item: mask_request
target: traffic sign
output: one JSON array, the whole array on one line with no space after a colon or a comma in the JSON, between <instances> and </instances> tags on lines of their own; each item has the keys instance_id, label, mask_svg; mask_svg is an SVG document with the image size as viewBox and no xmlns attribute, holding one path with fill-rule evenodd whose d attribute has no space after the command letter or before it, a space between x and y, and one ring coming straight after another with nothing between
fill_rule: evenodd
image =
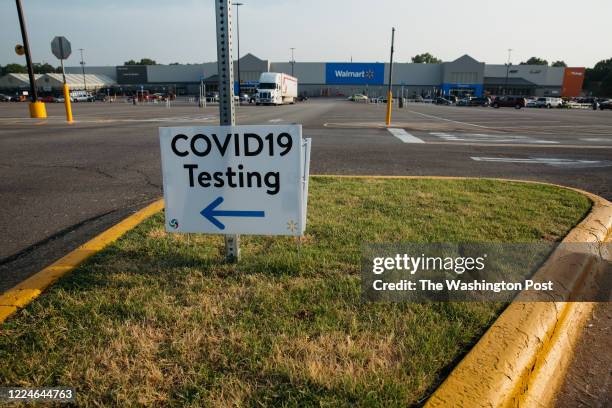
<instances>
[{"instance_id":1,"label":"traffic sign","mask_svg":"<svg viewBox=\"0 0 612 408\"><path fill-rule=\"evenodd\" d=\"M71 54L71 45L69 41L65 37L61 36L56 36L51 43L51 48L52 52L58 59L63 60L68 58Z\"/></svg>"},{"instance_id":2,"label":"traffic sign","mask_svg":"<svg viewBox=\"0 0 612 408\"><path fill-rule=\"evenodd\" d=\"M310 151L310 139L302 139L301 125L246 125L240 126L174 127L160 128L160 139L165 206L166 230L170 232L226 234L302 235L306 226L306 216Z\"/></svg>"}]
</instances>

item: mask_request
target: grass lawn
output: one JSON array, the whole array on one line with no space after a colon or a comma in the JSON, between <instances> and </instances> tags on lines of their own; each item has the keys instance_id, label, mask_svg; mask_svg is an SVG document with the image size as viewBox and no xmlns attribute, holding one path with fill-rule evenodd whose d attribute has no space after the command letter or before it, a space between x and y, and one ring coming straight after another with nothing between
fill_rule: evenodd
<instances>
[{"instance_id":1,"label":"grass lawn","mask_svg":"<svg viewBox=\"0 0 612 408\"><path fill-rule=\"evenodd\" d=\"M359 273L362 242L533 242L560 239L590 211L590 201L578 193L553 187L528 184L489 181L321 178L313 177L310 186L308 228L298 251L294 237L242 237L242 261L237 265L223 264L221 236L166 234L161 213L153 217L71 273L0 327L0 386L75 386L79 405L148 406L408 406L424 399L501 312L503 303L394 304L361 302Z\"/></svg>"}]
</instances>

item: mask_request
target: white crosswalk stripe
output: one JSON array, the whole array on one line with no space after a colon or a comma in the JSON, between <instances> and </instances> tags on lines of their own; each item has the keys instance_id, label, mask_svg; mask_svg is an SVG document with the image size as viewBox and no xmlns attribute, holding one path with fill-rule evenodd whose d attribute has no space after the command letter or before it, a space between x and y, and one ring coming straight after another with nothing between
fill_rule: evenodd
<instances>
[{"instance_id":1,"label":"white crosswalk stripe","mask_svg":"<svg viewBox=\"0 0 612 408\"><path fill-rule=\"evenodd\" d=\"M414 144L419 143L417 144L425 143L423 140L416 137L405 131L404 129L400 128L387 128L388 131L394 136L400 140L404 143Z\"/></svg>"}]
</instances>

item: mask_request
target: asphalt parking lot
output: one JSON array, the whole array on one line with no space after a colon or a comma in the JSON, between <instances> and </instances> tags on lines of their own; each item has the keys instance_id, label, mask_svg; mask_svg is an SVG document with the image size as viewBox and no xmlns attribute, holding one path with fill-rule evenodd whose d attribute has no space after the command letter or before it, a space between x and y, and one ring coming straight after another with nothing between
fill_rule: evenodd
<instances>
[{"instance_id":1,"label":"asphalt parking lot","mask_svg":"<svg viewBox=\"0 0 612 408\"><path fill-rule=\"evenodd\" d=\"M311 174L423 175L493 177L545 181L580 188L612 200L612 111L456 107L409 104L403 109L393 109L393 130L384 127L385 105L355 103L331 98L310 100L296 105L275 107L243 106L237 108L237 124L267 124L302 123L304 136L313 138ZM218 125L218 108L213 105L203 109L185 103L167 107L163 104L133 106L126 103L74 103L75 124L65 124L62 104L47 105L49 119L41 120L28 119L26 103L2 103L0 107L0 191L2 202L0 231L4 239L0 249L0 291L8 288L162 194L158 134L159 126Z\"/></svg>"}]
</instances>

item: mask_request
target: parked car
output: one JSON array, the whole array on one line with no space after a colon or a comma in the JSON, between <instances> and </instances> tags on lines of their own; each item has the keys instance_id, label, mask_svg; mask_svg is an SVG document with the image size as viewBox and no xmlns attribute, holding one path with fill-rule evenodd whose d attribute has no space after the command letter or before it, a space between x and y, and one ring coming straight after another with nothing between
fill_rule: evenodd
<instances>
[{"instance_id":1,"label":"parked car","mask_svg":"<svg viewBox=\"0 0 612 408\"><path fill-rule=\"evenodd\" d=\"M299 101L305 101L309 99L308 96L304 95L299 95L297 99Z\"/></svg>"},{"instance_id":2,"label":"parked car","mask_svg":"<svg viewBox=\"0 0 612 408\"><path fill-rule=\"evenodd\" d=\"M527 98L526 101L526 107L530 108L534 108L537 107L537 99L531 98Z\"/></svg>"},{"instance_id":3,"label":"parked car","mask_svg":"<svg viewBox=\"0 0 612 408\"><path fill-rule=\"evenodd\" d=\"M10 102L12 98L9 96L4 94L0 94L0 102Z\"/></svg>"},{"instance_id":4,"label":"parked car","mask_svg":"<svg viewBox=\"0 0 612 408\"><path fill-rule=\"evenodd\" d=\"M539 97L536 101L536 106L539 108L556 108L560 106L563 102L564 101L560 98L550 97Z\"/></svg>"},{"instance_id":5,"label":"parked car","mask_svg":"<svg viewBox=\"0 0 612 408\"><path fill-rule=\"evenodd\" d=\"M457 104L460 98L455 95L443 95L443 99L445 99L453 104Z\"/></svg>"},{"instance_id":6,"label":"parked car","mask_svg":"<svg viewBox=\"0 0 612 408\"><path fill-rule=\"evenodd\" d=\"M56 98L54 96L50 95L48 95L44 96L38 97L38 100L45 103L54 103L56 102Z\"/></svg>"},{"instance_id":7,"label":"parked car","mask_svg":"<svg viewBox=\"0 0 612 408\"><path fill-rule=\"evenodd\" d=\"M218 102L219 98L219 93L217 92L209 92L206 94L206 98L208 102Z\"/></svg>"},{"instance_id":8,"label":"parked car","mask_svg":"<svg viewBox=\"0 0 612 408\"><path fill-rule=\"evenodd\" d=\"M466 98L461 98L457 100L456 105L459 106L470 106L470 98L468 97Z\"/></svg>"},{"instance_id":9,"label":"parked car","mask_svg":"<svg viewBox=\"0 0 612 408\"><path fill-rule=\"evenodd\" d=\"M149 100L166 100L168 96L161 93L152 93L154 94L150 94L148 97Z\"/></svg>"},{"instance_id":10,"label":"parked car","mask_svg":"<svg viewBox=\"0 0 612 408\"><path fill-rule=\"evenodd\" d=\"M486 107L490 106L492 100L488 97L471 97L469 101L469 106L481 106Z\"/></svg>"},{"instance_id":11,"label":"parked car","mask_svg":"<svg viewBox=\"0 0 612 408\"><path fill-rule=\"evenodd\" d=\"M362 94L354 94L350 96L349 97L348 99L355 102L367 102L369 98L366 95Z\"/></svg>"},{"instance_id":12,"label":"parked car","mask_svg":"<svg viewBox=\"0 0 612 408\"><path fill-rule=\"evenodd\" d=\"M604 110L612 110L612 100L605 100L599 102L599 109L603 111Z\"/></svg>"},{"instance_id":13,"label":"parked car","mask_svg":"<svg viewBox=\"0 0 612 408\"><path fill-rule=\"evenodd\" d=\"M519 96L499 96L501 97L496 97L492 103L493 108L508 107L513 107L519 109L526 107L526 98Z\"/></svg>"},{"instance_id":14,"label":"parked car","mask_svg":"<svg viewBox=\"0 0 612 408\"><path fill-rule=\"evenodd\" d=\"M94 100L96 101L100 101L104 102L108 100L108 95L103 93L96 93L98 94L94 95Z\"/></svg>"},{"instance_id":15,"label":"parked car","mask_svg":"<svg viewBox=\"0 0 612 408\"><path fill-rule=\"evenodd\" d=\"M436 99L435 97L434 103L438 105L452 105L453 103L449 100L441 97L437 97Z\"/></svg>"}]
</instances>

